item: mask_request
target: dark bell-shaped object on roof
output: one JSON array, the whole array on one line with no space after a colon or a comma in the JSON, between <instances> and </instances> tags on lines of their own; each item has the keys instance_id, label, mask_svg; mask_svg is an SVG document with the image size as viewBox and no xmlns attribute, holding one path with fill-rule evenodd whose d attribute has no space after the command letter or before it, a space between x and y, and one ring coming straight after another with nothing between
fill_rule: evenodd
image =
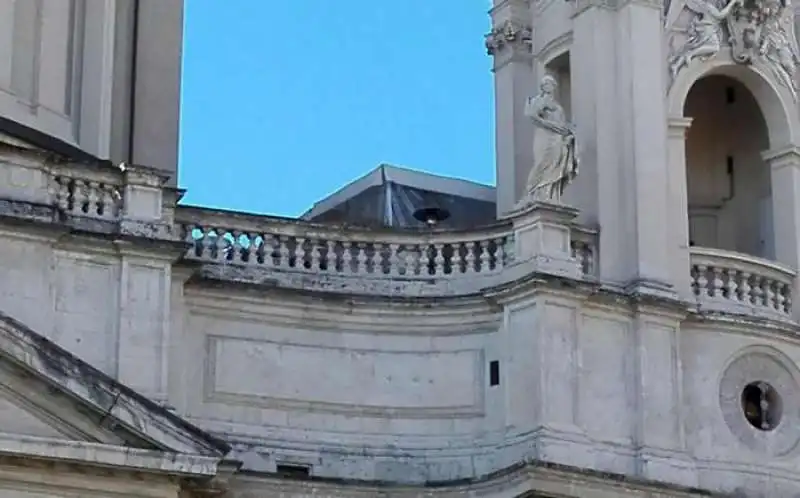
<instances>
[{"instance_id":1,"label":"dark bell-shaped object on roof","mask_svg":"<svg viewBox=\"0 0 800 498\"><path fill-rule=\"evenodd\" d=\"M439 223L446 220L450 217L450 213L448 210L438 207L424 207L416 210L413 214L414 218L419 221L424 223L429 227L434 227Z\"/></svg>"}]
</instances>

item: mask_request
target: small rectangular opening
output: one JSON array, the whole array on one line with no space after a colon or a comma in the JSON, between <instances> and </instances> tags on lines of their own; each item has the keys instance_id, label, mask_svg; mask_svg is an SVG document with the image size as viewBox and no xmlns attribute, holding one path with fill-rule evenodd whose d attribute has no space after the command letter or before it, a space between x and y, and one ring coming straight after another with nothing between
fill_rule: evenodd
<instances>
[{"instance_id":1,"label":"small rectangular opening","mask_svg":"<svg viewBox=\"0 0 800 498\"><path fill-rule=\"evenodd\" d=\"M310 476L310 472L311 470L310 466L303 465L299 464L279 463L276 467L276 471L281 477L298 478L306 478Z\"/></svg>"},{"instance_id":2,"label":"small rectangular opening","mask_svg":"<svg viewBox=\"0 0 800 498\"><path fill-rule=\"evenodd\" d=\"M726 88L726 101L728 104L732 104L736 102L736 95L735 88L731 86L727 87Z\"/></svg>"},{"instance_id":3,"label":"small rectangular opening","mask_svg":"<svg viewBox=\"0 0 800 498\"><path fill-rule=\"evenodd\" d=\"M489 367L489 376L490 386L495 386L499 385L500 377L499 364L499 360L490 361Z\"/></svg>"}]
</instances>

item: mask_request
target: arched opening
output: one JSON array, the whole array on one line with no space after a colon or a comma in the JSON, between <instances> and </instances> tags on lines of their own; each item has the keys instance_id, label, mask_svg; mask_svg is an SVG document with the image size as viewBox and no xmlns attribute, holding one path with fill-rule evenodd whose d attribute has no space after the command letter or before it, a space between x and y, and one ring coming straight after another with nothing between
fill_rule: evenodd
<instances>
[{"instance_id":1,"label":"arched opening","mask_svg":"<svg viewBox=\"0 0 800 498\"><path fill-rule=\"evenodd\" d=\"M770 169L760 155L770 147L768 127L757 101L747 87L732 77L718 74L701 78L693 84L685 100L684 115L693 119L686 140L686 170L690 245L735 251L770 259L775 257L773 228Z\"/></svg>"}]
</instances>

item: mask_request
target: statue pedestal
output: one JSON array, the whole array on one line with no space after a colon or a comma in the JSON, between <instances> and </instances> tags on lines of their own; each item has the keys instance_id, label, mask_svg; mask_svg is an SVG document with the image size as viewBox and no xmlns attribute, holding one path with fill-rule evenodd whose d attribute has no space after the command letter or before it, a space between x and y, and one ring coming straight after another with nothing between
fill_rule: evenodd
<instances>
[{"instance_id":1,"label":"statue pedestal","mask_svg":"<svg viewBox=\"0 0 800 498\"><path fill-rule=\"evenodd\" d=\"M580 262L572 255L571 236L571 224L578 214L578 210L567 205L539 202L535 202L507 215L512 221L515 235L514 248L515 261L519 264L531 265L535 271L571 278L581 278L582 272Z\"/></svg>"}]
</instances>

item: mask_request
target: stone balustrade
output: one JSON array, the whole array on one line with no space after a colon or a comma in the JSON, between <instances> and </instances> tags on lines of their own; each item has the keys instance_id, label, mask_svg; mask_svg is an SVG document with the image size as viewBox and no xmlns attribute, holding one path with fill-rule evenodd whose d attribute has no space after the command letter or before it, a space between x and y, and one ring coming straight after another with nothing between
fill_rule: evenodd
<instances>
[{"instance_id":1,"label":"stone balustrade","mask_svg":"<svg viewBox=\"0 0 800 498\"><path fill-rule=\"evenodd\" d=\"M330 226L271 216L258 216L194 208L180 208L176 215L186 239L192 246L187 255L190 259L213 263L266 268L297 272L326 273L363 278L401 278L420 279L466 277L499 273L510 260L507 249L511 236L511 223L502 223L466 231L422 230L393 230Z\"/></svg>"},{"instance_id":2,"label":"stone balustrade","mask_svg":"<svg viewBox=\"0 0 800 498\"><path fill-rule=\"evenodd\" d=\"M775 262L739 253L712 248L692 247L690 250L692 286L700 308L715 311L755 314L787 318L791 317L792 295L792 288L796 274L794 270Z\"/></svg>"},{"instance_id":3,"label":"stone balustrade","mask_svg":"<svg viewBox=\"0 0 800 498\"><path fill-rule=\"evenodd\" d=\"M63 212L70 215L106 220L115 220L119 218L122 209L123 191L123 175L121 171L113 168L103 168L75 165L70 167L53 169L50 176L49 194L52 202Z\"/></svg>"},{"instance_id":4,"label":"stone balustrade","mask_svg":"<svg viewBox=\"0 0 800 498\"><path fill-rule=\"evenodd\" d=\"M313 281L330 289L345 291L345 284L331 283L331 278L373 281L391 281L399 284L428 283L425 292L418 286L392 286L390 292L420 295L450 294L456 282L460 292L476 291L485 285L502 280L498 278L506 267L515 264L513 220L506 220L490 225L464 230L409 229L405 230L317 224L292 219L182 206L176 212L176 221L185 241L191 244L185 259L201 262L216 269L215 278L264 282L266 279L240 278L244 272L307 275L300 283L306 289ZM597 253L596 232L576 226L571 251L587 275L594 272ZM370 287L376 292L381 292L378 287Z\"/></svg>"}]
</instances>

